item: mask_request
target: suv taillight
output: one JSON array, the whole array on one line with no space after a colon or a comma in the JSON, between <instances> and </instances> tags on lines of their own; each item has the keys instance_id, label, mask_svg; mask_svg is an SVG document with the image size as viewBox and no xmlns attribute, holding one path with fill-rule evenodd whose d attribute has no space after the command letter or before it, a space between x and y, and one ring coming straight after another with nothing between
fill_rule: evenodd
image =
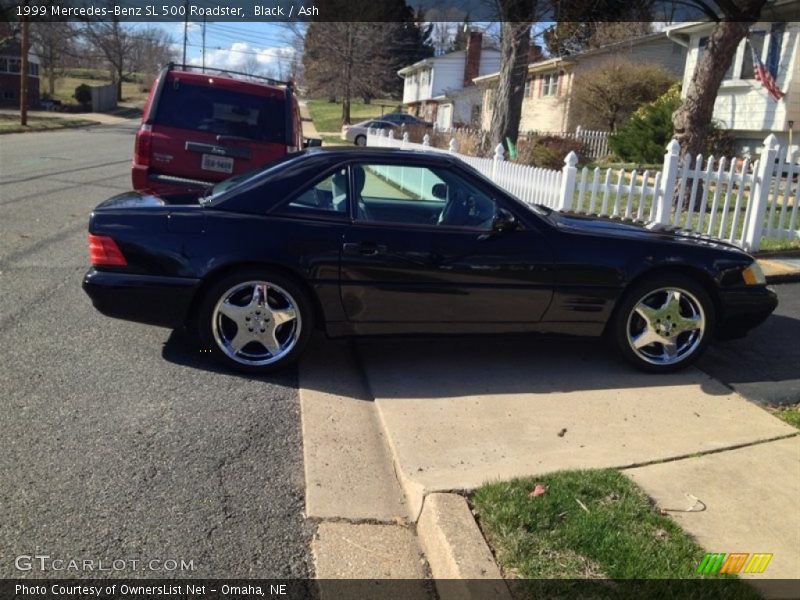
<instances>
[{"instance_id":1,"label":"suv taillight","mask_svg":"<svg viewBox=\"0 0 800 600\"><path fill-rule=\"evenodd\" d=\"M88 234L88 240L90 261L93 266L126 266L127 262L124 256L114 240L111 237L98 235Z\"/></svg>"},{"instance_id":2,"label":"suv taillight","mask_svg":"<svg viewBox=\"0 0 800 600\"><path fill-rule=\"evenodd\" d=\"M152 126L146 124L141 126L136 135L135 141L134 158L134 163L141 166L149 166L152 148Z\"/></svg>"}]
</instances>

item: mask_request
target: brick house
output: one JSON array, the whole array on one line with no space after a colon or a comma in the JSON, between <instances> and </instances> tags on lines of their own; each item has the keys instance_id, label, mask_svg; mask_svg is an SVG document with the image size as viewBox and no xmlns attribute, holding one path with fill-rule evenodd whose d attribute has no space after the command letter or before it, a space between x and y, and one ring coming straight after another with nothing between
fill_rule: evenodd
<instances>
[{"instance_id":1,"label":"brick house","mask_svg":"<svg viewBox=\"0 0 800 600\"><path fill-rule=\"evenodd\" d=\"M0 106L19 107L20 75L21 62L20 57L20 43L12 39L0 46ZM39 59L34 53L30 51L28 59L28 103L30 107L38 106L40 100Z\"/></svg>"}]
</instances>

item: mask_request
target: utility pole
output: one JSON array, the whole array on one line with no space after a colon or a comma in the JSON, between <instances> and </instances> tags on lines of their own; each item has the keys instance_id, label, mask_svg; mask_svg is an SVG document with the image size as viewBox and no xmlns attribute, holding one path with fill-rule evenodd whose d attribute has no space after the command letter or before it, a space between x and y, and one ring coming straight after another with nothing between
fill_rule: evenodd
<instances>
[{"instance_id":1,"label":"utility pole","mask_svg":"<svg viewBox=\"0 0 800 600\"><path fill-rule=\"evenodd\" d=\"M205 62L206 40L206 17L205 12L203 16L202 31L202 73L205 73Z\"/></svg>"},{"instance_id":2,"label":"utility pole","mask_svg":"<svg viewBox=\"0 0 800 600\"><path fill-rule=\"evenodd\" d=\"M23 18L21 24L21 40L20 93L20 122L21 126L27 126L28 117L27 113L28 109L28 77L29 29L29 22L27 18Z\"/></svg>"},{"instance_id":3,"label":"utility pole","mask_svg":"<svg viewBox=\"0 0 800 600\"><path fill-rule=\"evenodd\" d=\"M183 57L182 64L185 65L186 63L187 44L188 36L188 26L189 4L189 0L185 0L184 5L185 13L184 18L184 25L183 48Z\"/></svg>"}]
</instances>

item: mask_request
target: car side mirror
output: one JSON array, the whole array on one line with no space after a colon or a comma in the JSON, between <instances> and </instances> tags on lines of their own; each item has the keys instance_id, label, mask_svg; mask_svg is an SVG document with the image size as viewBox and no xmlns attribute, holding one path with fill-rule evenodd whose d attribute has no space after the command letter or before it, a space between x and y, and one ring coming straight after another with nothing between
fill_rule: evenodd
<instances>
[{"instance_id":1,"label":"car side mirror","mask_svg":"<svg viewBox=\"0 0 800 600\"><path fill-rule=\"evenodd\" d=\"M443 200L447 199L447 188L446 184L442 183L438 183L433 185L432 190L432 194L435 198Z\"/></svg>"},{"instance_id":2,"label":"car side mirror","mask_svg":"<svg viewBox=\"0 0 800 600\"><path fill-rule=\"evenodd\" d=\"M318 147L322 146L322 140L318 138L304 138L303 147L306 148L314 147Z\"/></svg>"},{"instance_id":3,"label":"car side mirror","mask_svg":"<svg viewBox=\"0 0 800 600\"><path fill-rule=\"evenodd\" d=\"M492 231L497 233L516 230L518 227L517 218L510 212L503 208L498 208L492 222Z\"/></svg>"}]
</instances>

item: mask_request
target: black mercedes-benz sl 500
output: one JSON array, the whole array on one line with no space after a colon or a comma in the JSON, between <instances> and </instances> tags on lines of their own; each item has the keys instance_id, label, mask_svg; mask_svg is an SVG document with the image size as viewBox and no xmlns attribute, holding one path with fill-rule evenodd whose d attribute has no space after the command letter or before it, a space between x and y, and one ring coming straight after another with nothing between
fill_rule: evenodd
<instances>
[{"instance_id":1,"label":"black mercedes-benz sl 500","mask_svg":"<svg viewBox=\"0 0 800 600\"><path fill-rule=\"evenodd\" d=\"M287 365L301 353L315 327L332 336L392 334L444 334L529 332L608 337L628 361L645 371L673 371L695 361L713 337L739 337L766 319L778 304L754 258L732 245L615 220L563 214L519 201L455 157L446 154L377 149L344 148L307 150L220 183L201 198L163 198L132 192L114 197L95 208L88 225L91 266L82 284L98 311L113 317L176 328L196 323L202 344L228 366L250 372L267 372Z\"/></svg>"}]
</instances>

